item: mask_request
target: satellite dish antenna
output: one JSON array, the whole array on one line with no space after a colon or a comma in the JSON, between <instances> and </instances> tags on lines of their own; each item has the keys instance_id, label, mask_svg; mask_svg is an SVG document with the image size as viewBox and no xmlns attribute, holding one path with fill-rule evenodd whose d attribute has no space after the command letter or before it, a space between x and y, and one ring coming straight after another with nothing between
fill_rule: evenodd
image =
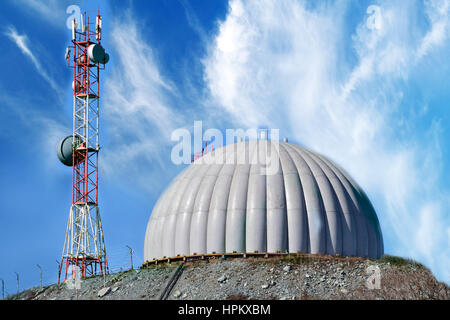
<instances>
[{"instance_id":1,"label":"satellite dish antenna","mask_svg":"<svg viewBox=\"0 0 450 320\"><path fill-rule=\"evenodd\" d=\"M78 147L81 143L82 141L80 137L76 136L75 143L74 142L73 135L71 135L66 137L59 141L59 142L56 149L58 158L64 165L68 166L72 166L73 164L73 149Z\"/></svg>"},{"instance_id":2,"label":"satellite dish antenna","mask_svg":"<svg viewBox=\"0 0 450 320\"><path fill-rule=\"evenodd\" d=\"M109 55L110 54L106 53L105 54L103 61L99 62L102 64L104 64L108 63L109 59Z\"/></svg>"},{"instance_id":3,"label":"satellite dish antenna","mask_svg":"<svg viewBox=\"0 0 450 320\"><path fill-rule=\"evenodd\" d=\"M104 48L99 44L91 44L88 48L88 55L90 60L94 63L98 63L98 62L102 63L106 58L106 53Z\"/></svg>"}]
</instances>

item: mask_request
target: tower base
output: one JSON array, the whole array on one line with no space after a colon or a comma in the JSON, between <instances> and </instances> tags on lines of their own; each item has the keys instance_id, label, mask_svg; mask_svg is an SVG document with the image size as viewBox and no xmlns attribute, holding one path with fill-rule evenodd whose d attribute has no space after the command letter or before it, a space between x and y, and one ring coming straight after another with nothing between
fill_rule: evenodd
<instances>
[{"instance_id":1,"label":"tower base","mask_svg":"<svg viewBox=\"0 0 450 320\"><path fill-rule=\"evenodd\" d=\"M109 273L101 221L98 207L93 204L83 203L85 204L73 204L70 210L66 233L65 242L61 262L59 267L58 280L58 285L63 271L64 273L64 280L84 278L100 274ZM95 215L90 213L95 211Z\"/></svg>"}]
</instances>

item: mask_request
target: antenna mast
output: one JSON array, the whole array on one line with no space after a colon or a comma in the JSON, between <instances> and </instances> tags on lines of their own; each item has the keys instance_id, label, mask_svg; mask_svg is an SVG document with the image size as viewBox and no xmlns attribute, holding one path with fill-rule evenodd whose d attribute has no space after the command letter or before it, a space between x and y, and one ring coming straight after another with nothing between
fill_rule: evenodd
<instances>
[{"instance_id":1,"label":"antenna mast","mask_svg":"<svg viewBox=\"0 0 450 320\"><path fill-rule=\"evenodd\" d=\"M72 185L72 204L70 210L62 256L59 266L58 284L63 271L65 281L69 278L74 279L99 274L109 273L106 252L98 203L98 154L100 150L99 139L100 70L104 70L109 57L101 45L101 17L99 11L82 13L80 27L74 19L72 26L72 44L66 52L69 67L73 68L74 73L72 86L73 90L73 133L61 141L57 148L58 156L63 163L72 167L73 172ZM73 51L73 58L69 56Z\"/></svg>"}]
</instances>

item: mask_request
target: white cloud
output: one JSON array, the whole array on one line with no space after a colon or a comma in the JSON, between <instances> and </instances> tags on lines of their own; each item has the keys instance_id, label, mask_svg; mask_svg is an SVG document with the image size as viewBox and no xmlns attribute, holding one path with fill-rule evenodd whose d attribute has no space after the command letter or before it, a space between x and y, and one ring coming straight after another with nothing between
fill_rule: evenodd
<instances>
[{"instance_id":1,"label":"white cloud","mask_svg":"<svg viewBox=\"0 0 450 320\"><path fill-rule=\"evenodd\" d=\"M209 41L208 40L208 38L207 33L203 27L202 26L190 4L187 0L180 0L180 4L184 7L187 20L188 23L192 29L196 32L203 42Z\"/></svg>"},{"instance_id":2,"label":"white cloud","mask_svg":"<svg viewBox=\"0 0 450 320\"><path fill-rule=\"evenodd\" d=\"M36 0L13 0L11 2L20 7L26 11L30 12L34 17L39 19L44 20L48 23L55 25L53 26L64 28L66 19L68 15L65 13L66 8L71 2L64 0L48 0L44 1Z\"/></svg>"},{"instance_id":3,"label":"white cloud","mask_svg":"<svg viewBox=\"0 0 450 320\"><path fill-rule=\"evenodd\" d=\"M66 136L71 135L72 129L58 121L57 119L52 119L37 112L28 112L26 116L28 119L23 119L23 123L25 123L30 127L41 129L37 136L38 137L33 145L39 154L43 163L46 165L48 170L54 170L55 165L60 166L61 165L56 155L56 148L59 141Z\"/></svg>"},{"instance_id":4,"label":"white cloud","mask_svg":"<svg viewBox=\"0 0 450 320\"><path fill-rule=\"evenodd\" d=\"M315 97L322 90L333 90L333 88L324 88L325 82L320 81L329 75L325 73L335 62L333 52L338 36L335 31L333 18L338 21L342 18L329 12L324 16L305 10L301 4L290 5L286 2L263 1L249 2L231 1L230 11L226 19L221 25L210 57L205 64L205 77L208 83L213 97L240 122L249 126L268 125L281 120L275 111L282 106L295 107L293 102L298 100L297 93L303 92L302 102L305 112L314 111L318 106ZM279 92L280 87L286 88L286 92ZM323 38L322 34L329 34L329 37ZM298 61L308 61L308 63L298 63Z\"/></svg>"},{"instance_id":5,"label":"white cloud","mask_svg":"<svg viewBox=\"0 0 450 320\"><path fill-rule=\"evenodd\" d=\"M450 33L450 0L431 0L427 2L427 8L426 12L431 23L431 27L428 33L424 37L420 46L417 52L417 55L419 59L428 53L432 48L440 45L446 41L449 37Z\"/></svg>"},{"instance_id":6,"label":"white cloud","mask_svg":"<svg viewBox=\"0 0 450 320\"><path fill-rule=\"evenodd\" d=\"M430 20L430 29L424 32L416 22L417 3L409 1L394 2L382 1L378 2L382 21L375 30L367 28L368 14L364 11L350 41L346 41L345 3L339 2L307 8L305 2L282 0L249 1L231 0L228 16L220 23L219 32L204 63L207 85L218 108L226 110L238 126L268 125L282 130L282 134L307 145L341 163L369 193L375 204L384 230L392 240L387 247L387 251L420 259L443 279L450 282L446 269L450 261L450 247L445 235L449 225L448 217L440 213L443 201L450 197L449 191L439 188L439 178L442 165L439 125L435 124L430 128L431 141L415 135L415 124L408 121L399 121L404 115L401 104L406 100L404 87L416 65L429 54L443 44L445 31L439 25L448 20L448 1L426 1L427 16ZM356 55L356 62L350 62L345 54L350 51ZM415 112L420 115L423 107L422 103ZM433 234L432 228L438 228L440 232Z\"/></svg>"},{"instance_id":7,"label":"white cloud","mask_svg":"<svg viewBox=\"0 0 450 320\"><path fill-rule=\"evenodd\" d=\"M32 154L44 164L46 169L54 171L55 165L60 166L59 161L56 156L56 147L58 142L72 132L72 129L65 125L58 116L52 118L45 114L45 110L32 108L36 105L40 105L41 101L36 96L17 96L6 93L5 89L0 86L0 95L2 98L2 103L0 109L2 116L3 123L1 123L4 129L0 131L0 136L19 144L26 146ZM20 132L30 130L31 134L19 135L17 133L18 129ZM6 122L17 121L14 125L6 125Z\"/></svg>"},{"instance_id":8,"label":"white cloud","mask_svg":"<svg viewBox=\"0 0 450 320\"><path fill-rule=\"evenodd\" d=\"M24 55L28 57L31 61L38 72L49 84L53 89L59 93L60 89L52 77L49 76L48 72L44 69L39 61L30 49L28 45L28 39L26 35L20 35L17 31L14 26L9 26L4 34L7 36L14 42Z\"/></svg>"},{"instance_id":9,"label":"white cloud","mask_svg":"<svg viewBox=\"0 0 450 320\"><path fill-rule=\"evenodd\" d=\"M160 67L155 57L152 49L140 32L141 28L131 16L129 11L121 17L111 21L112 29L110 33L113 37L111 42L111 61L106 68L113 66L110 74L106 77L104 99L101 103L108 125L108 144L103 153L102 165L108 178L115 179L124 178L143 187L152 192L159 191L150 183L159 177L164 180L164 172L170 159L170 152L163 152L171 146L170 138L172 130L186 123L180 121L183 117L182 112L176 111L171 99L178 94L175 86L160 73Z\"/></svg>"}]
</instances>

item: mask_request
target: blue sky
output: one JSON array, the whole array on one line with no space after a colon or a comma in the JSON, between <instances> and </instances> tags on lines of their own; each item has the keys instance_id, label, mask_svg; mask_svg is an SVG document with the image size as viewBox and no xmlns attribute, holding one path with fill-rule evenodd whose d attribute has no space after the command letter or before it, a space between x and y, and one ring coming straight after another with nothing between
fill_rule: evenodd
<instances>
[{"instance_id":1,"label":"blue sky","mask_svg":"<svg viewBox=\"0 0 450 320\"><path fill-rule=\"evenodd\" d=\"M20 274L22 289L39 284L39 263L44 270L44 283L56 281L57 263L61 255L71 198L71 170L58 162L55 151L57 141L72 132L71 70L65 64L64 53L70 39L70 30L66 28L67 7L74 3L84 10L101 10L104 24L103 44L111 58L102 77L100 179L100 207L110 265L115 271L128 266L127 244L134 248L136 265L142 263L144 233L153 205L162 191L183 167L172 164L169 153L176 142L171 141L171 132L181 126L193 130L194 121L203 120L203 128L280 128L280 135L326 155L344 167L367 192L377 211L383 231L386 253L412 258L425 263L441 281L450 282L450 219L448 211L450 200L449 147L450 105L450 0L406 1L242 1L172 0L150 1L1 1L0 9L3 70L0 74L0 147L2 151L0 190L2 206L0 213L0 278L5 280L8 294L16 291L15 271Z\"/></svg>"}]
</instances>

